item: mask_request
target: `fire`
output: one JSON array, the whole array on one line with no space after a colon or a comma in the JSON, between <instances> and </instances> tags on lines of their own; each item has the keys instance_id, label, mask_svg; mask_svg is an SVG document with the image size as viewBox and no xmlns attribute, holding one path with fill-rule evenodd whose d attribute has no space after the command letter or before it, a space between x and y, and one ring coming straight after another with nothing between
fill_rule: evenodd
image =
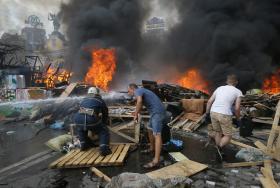
<instances>
[{"instance_id":1,"label":"fire","mask_svg":"<svg viewBox=\"0 0 280 188\"><path fill-rule=\"evenodd\" d=\"M205 92L205 93L209 93L208 87L208 83L204 80L199 71L195 69L189 69L184 75L184 76L177 80L176 83L183 87L190 88L188 89L193 89Z\"/></svg>"},{"instance_id":2,"label":"fire","mask_svg":"<svg viewBox=\"0 0 280 188\"><path fill-rule=\"evenodd\" d=\"M85 82L89 84L92 84L106 91L108 91L109 84L112 80L115 73L116 68L116 64L115 49L95 49L91 52L92 60L92 64L87 73L85 78Z\"/></svg>"},{"instance_id":3,"label":"fire","mask_svg":"<svg viewBox=\"0 0 280 188\"><path fill-rule=\"evenodd\" d=\"M38 77L35 82L36 83L38 84L43 83L45 84L47 89L51 89L55 87L56 84L64 82L69 82L70 76L71 78L72 73L64 69L55 69L51 67L50 67L45 71L47 72L43 73L42 77Z\"/></svg>"},{"instance_id":4,"label":"fire","mask_svg":"<svg viewBox=\"0 0 280 188\"><path fill-rule=\"evenodd\" d=\"M267 78L264 80L262 89L263 89L264 92L273 94L280 93L280 69L278 69L275 73L271 75Z\"/></svg>"}]
</instances>

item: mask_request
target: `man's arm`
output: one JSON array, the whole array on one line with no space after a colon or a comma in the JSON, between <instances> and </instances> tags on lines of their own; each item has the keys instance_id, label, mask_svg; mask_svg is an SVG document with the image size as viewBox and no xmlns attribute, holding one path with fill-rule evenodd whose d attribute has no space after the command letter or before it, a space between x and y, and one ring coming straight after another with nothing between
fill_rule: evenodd
<instances>
[{"instance_id":1,"label":"man's arm","mask_svg":"<svg viewBox=\"0 0 280 188\"><path fill-rule=\"evenodd\" d=\"M142 108L143 104L143 97L141 96L137 96L136 111L135 110L134 120L137 120L138 118L138 116Z\"/></svg>"},{"instance_id":2,"label":"man's arm","mask_svg":"<svg viewBox=\"0 0 280 188\"><path fill-rule=\"evenodd\" d=\"M109 122L108 119L109 121L108 114L108 108L105 103L104 103L102 107L102 122L106 124L107 126L109 123Z\"/></svg>"},{"instance_id":3,"label":"man's arm","mask_svg":"<svg viewBox=\"0 0 280 188\"><path fill-rule=\"evenodd\" d=\"M241 119L240 118L240 111L241 97L238 97L235 102L235 115L237 120Z\"/></svg>"},{"instance_id":4,"label":"man's arm","mask_svg":"<svg viewBox=\"0 0 280 188\"><path fill-rule=\"evenodd\" d=\"M209 114L210 112L211 107L213 103L215 100L215 94L213 94L210 98L207 103L206 113Z\"/></svg>"}]
</instances>

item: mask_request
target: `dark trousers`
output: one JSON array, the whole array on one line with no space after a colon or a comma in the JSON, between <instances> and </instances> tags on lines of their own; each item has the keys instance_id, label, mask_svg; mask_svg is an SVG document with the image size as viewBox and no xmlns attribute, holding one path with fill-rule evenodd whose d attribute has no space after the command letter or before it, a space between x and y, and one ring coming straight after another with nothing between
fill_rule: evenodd
<instances>
[{"instance_id":1,"label":"dark trousers","mask_svg":"<svg viewBox=\"0 0 280 188\"><path fill-rule=\"evenodd\" d=\"M78 133L81 144L81 145L83 144L87 145L91 142L89 137L88 136L88 132L89 130L96 134L98 134L99 138L100 147L104 146L109 145L110 136L109 134L109 130L106 125L102 124L98 124L100 125L90 126L86 126L86 128L83 126L78 126Z\"/></svg>"}]
</instances>

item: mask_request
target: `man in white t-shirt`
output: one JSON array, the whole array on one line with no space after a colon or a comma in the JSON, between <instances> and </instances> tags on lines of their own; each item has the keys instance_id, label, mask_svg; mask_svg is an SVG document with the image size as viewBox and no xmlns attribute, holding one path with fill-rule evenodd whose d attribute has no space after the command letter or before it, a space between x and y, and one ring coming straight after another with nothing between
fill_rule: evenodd
<instances>
[{"instance_id":1,"label":"man in white t-shirt","mask_svg":"<svg viewBox=\"0 0 280 188\"><path fill-rule=\"evenodd\" d=\"M206 112L208 117L211 116L211 120L213 128L215 132L215 140L219 155L222 158L220 151L220 149L229 143L232 137L232 115L233 117L232 107L234 103L234 110L237 121L240 122L240 106L242 94L240 90L235 87L238 83L237 76L232 74L227 76L227 86L222 86L217 88L207 103L207 107Z\"/></svg>"}]
</instances>

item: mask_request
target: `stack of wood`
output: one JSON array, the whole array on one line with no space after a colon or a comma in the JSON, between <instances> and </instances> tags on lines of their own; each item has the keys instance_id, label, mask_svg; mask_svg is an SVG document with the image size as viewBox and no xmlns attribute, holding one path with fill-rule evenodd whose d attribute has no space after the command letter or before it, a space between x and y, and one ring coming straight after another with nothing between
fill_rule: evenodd
<instances>
[{"instance_id":1,"label":"stack of wood","mask_svg":"<svg viewBox=\"0 0 280 188\"><path fill-rule=\"evenodd\" d=\"M137 107L133 106L127 106L123 105L121 106L111 106L107 107L109 108L109 114L112 115L120 116L123 115L131 115L134 111L135 113L135 108Z\"/></svg>"},{"instance_id":2,"label":"stack of wood","mask_svg":"<svg viewBox=\"0 0 280 188\"><path fill-rule=\"evenodd\" d=\"M251 117L253 122L258 123L267 124L271 125L273 120L272 117L276 110L275 106L277 105L278 100L280 100L280 94L271 95L269 94L256 94L252 95L246 95L242 98L242 102L241 104L242 108L241 110L243 115L246 116Z\"/></svg>"},{"instance_id":3,"label":"stack of wood","mask_svg":"<svg viewBox=\"0 0 280 188\"><path fill-rule=\"evenodd\" d=\"M184 111L178 116L168 124L173 129L179 129L183 130L187 132L192 132L198 129L201 124L204 123L206 114L203 114L205 107L205 100L203 99L184 99L183 101L182 99L182 104Z\"/></svg>"},{"instance_id":4,"label":"stack of wood","mask_svg":"<svg viewBox=\"0 0 280 188\"><path fill-rule=\"evenodd\" d=\"M158 87L158 93L162 100L171 102L174 101L179 101L183 99L204 99L209 97L209 95L201 91L185 88L177 85L165 84L159 84Z\"/></svg>"}]
</instances>

